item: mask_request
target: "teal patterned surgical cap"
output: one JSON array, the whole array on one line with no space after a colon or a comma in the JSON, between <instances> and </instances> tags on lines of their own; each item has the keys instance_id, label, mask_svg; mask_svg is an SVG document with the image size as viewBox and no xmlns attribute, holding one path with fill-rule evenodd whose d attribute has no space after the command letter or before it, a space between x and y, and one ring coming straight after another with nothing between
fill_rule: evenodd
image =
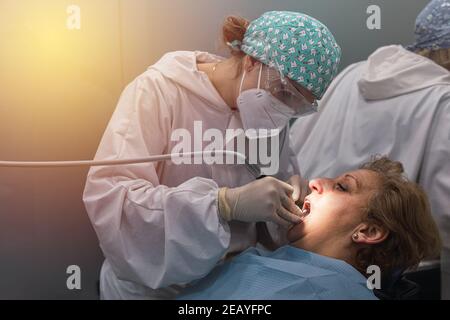
<instances>
[{"instance_id":1,"label":"teal patterned surgical cap","mask_svg":"<svg viewBox=\"0 0 450 320\"><path fill-rule=\"evenodd\" d=\"M264 14L249 25L241 46L242 51L268 66L276 68L286 76L310 91L320 100L337 74L341 56L341 50L334 37L327 27L319 21L305 14L285 11L272 11Z\"/></svg>"}]
</instances>

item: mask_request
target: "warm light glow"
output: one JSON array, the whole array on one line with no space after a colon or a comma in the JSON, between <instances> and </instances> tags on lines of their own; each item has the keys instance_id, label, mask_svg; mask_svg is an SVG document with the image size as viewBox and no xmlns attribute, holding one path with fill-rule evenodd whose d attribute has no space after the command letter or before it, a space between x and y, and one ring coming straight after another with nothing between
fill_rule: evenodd
<instances>
[{"instance_id":1,"label":"warm light glow","mask_svg":"<svg viewBox=\"0 0 450 320\"><path fill-rule=\"evenodd\" d=\"M71 158L79 158L80 151L86 147L86 142L98 139L79 129L90 123L98 125L101 131L104 126L105 119L109 118L116 105L118 97L124 85L122 77L119 21L120 17L118 2L101 0L92 1L82 0L77 2L81 9L82 26L80 30L69 30L67 22L71 15L67 10L71 1L40 0L20 1L0 0L0 88L0 113L1 127L0 132L5 134L0 139L1 145L7 145L0 152L1 159L33 160Z\"/></svg>"}]
</instances>

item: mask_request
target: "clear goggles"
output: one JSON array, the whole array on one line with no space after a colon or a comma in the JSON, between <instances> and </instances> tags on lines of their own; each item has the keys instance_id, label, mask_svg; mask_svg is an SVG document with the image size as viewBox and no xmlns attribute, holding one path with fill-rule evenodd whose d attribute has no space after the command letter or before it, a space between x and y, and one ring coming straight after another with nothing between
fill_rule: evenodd
<instances>
[{"instance_id":1,"label":"clear goggles","mask_svg":"<svg viewBox=\"0 0 450 320\"><path fill-rule=\"evenodd\" d=\"M281 72L274 68L263 65L262 67L261 84L261 88L270 92L273 96L284 104L284 105L273 106L284 114L290 117L296 118L308 115L317 112L318 108L318 104L316 100L310 102L294 85L291 80L282 74Z\"/></svg>"}]
</instances>

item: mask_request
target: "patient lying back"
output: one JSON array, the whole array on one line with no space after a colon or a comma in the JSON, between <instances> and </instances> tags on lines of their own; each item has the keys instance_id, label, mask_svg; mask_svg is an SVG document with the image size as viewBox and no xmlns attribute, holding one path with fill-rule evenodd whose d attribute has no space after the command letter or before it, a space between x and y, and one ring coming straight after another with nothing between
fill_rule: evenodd
<instances>
[{"instance_id":1,"label":"patient lying back","mask_svg":"<svg viewBox=\"0 0 450 320\"><path fill-rule=\"evenodd\" d=\"M441 243L436 225L433 220L427 197L423 190L416 184L407 180L403 174L403 168L401 164L382 157L365 164L358 170L344 174L334 179L323 178L310 181L309 186L312 192L305 200L303 208L308 213L303 222L291 228L286 232L291 245L282 247L274 252L253 248L214 269L209 275L193 284L178 298L186 299L377 299L368 287L366 279L368 267L374 265L380 268L381 276L388 275L395 270L402 270L416 266L422 259L438 256Z\"/></svg>"}]
</instances>

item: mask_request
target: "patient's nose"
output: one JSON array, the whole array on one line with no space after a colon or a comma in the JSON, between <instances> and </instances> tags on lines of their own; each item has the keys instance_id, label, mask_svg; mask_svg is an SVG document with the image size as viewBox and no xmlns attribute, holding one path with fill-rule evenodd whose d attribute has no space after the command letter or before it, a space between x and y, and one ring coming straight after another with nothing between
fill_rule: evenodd
<instances>
[{"instance_id":1,"label":"patient's nose","mask_svg":"<svg viewBox=\"0 0 450 320\"><path fill-rule=\"evenodd\" d=\"M312 179L314 180L310 180L309 185L310 190L313 192L318 192L319 194L323 192L323 186L322 179Z\"/></svg>"},{"instance_id":2,"label":"patient's nose","mask_svg":"<svg viewBox=\"0 0 450 320\"><path fill-rule=\"evenodd\" d=\"M320 178L312 180L311 180L309 184L309 188L313 191L315 191L319 193L320 194L324 192L324 191L328 191L333 189L333 180L328 178Z\"/></svg>"}]
</instances>

